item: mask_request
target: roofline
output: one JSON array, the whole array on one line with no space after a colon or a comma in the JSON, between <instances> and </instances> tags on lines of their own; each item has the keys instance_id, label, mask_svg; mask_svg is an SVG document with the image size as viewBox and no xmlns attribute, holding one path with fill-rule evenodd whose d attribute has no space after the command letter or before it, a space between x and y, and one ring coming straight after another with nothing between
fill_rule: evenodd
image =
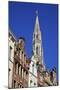
<instances>
[{"instance_id":1,"label":"roofline","mask_svg":"<svg viewBox=\"0 0 60 90\"><path fill-rule=\"evenodd\" d=\"M10 28L8 31L8 33L10 33L11 34L15 41L17 41L16 37L12 31L11 30Z\"/></svg>"}]
</instances>

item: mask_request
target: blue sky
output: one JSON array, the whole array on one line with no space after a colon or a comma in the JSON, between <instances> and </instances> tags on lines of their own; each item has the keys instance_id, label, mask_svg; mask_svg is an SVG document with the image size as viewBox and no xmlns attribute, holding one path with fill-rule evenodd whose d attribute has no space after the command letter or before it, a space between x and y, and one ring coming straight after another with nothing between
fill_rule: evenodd
<instances>
[{"instance_id":1,"label":"blue sky","mask_svg":"<svg viewBox=\"0 0 60 90\"><path fill-rule=\"evenodd\" d=\"M25 38L25 42L26 52L27 56L30 57L32 56L32 38L34 30L36 15L36 10L38 10L39 23L40 25L42 36L43 54L44 52L44 62L46 66L47 69L52 69L55 65L57 69L57 75L58 73L58 5L56 4L52 5L54 4L42 4L30 3L14 2L9 2L9 27L11 30L15 35L17 39L21 36Z\"/></svg>"}]
</instances>

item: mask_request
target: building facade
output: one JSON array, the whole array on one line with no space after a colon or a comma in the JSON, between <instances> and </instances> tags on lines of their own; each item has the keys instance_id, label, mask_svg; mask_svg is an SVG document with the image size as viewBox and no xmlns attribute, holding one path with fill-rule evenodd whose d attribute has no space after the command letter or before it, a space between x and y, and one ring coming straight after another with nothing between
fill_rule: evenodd
<instances>
[{"instance_id":1,"label":"building facade","mask_svg":"<svg viewBox=\"0 0 60 90\"><path fill-rule=\"evenodd\" d=\"M21 88L28 87L28 82L29 72L28 69L29 71L29 66L30 62L29 58L27 58L25 50L25 42L24 38L21 37L17 40L19 41L16 41L13 34L9 32L9 56L8 67L9 65L8 70L9 70L8 73L9 71L8 76L8 88Z\"/></svg>"},{"instance_id":2,"label":"building facade","mask_svg":"<svg viewBox=\"0 0 60 90\"><path fill-rule=\"evenodd\" d=\"M26 55L25 50L25 44L24 46L25 42L24 40L21 36L21 39L20 37L15 48L14 60L14 64L13 75L13 88L21 88L28 87L28 83L29 71L28 73L29 67L29 63L30 63Z\"/></svg>"},{"instance_id":3,"label":"building facade","mask_svg":"<svg viewBox=\"0 0 60 90\"><path fill-rule=\"evenodd\" d=\"M12 88L12 84L13 74L13 69L14 57L14 51L16 39L15 38L11 31L9 31L8 46L9 53L8 62L8 87L11 88Z\"/></svg>"}]
</instances>

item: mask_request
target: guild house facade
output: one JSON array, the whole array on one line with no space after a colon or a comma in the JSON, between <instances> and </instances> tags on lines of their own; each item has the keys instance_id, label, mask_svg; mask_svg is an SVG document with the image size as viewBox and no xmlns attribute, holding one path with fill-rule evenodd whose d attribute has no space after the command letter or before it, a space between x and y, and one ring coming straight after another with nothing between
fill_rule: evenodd
<instances>
[{"instance_id":1,"label":"guild house facade","mask_svg":"<svg viewBox=\"0 0 60 90\"><path fill-rule=\"evenodd\" d=\"M56 69L55 67L51 70L50 71L46 70L46 67L44 63L45 63L43 59L43 53L42 40L42 36L40 28L39 23L38 15L36 15L35 28L34 26L33 39L32 38L33 47L32 45L33 49L32 52L33 50L32 56L31 58L27 57L25 49L25 39L22 37L20 37L17 41L16 39L12 32L9 30L9 35L8 39L9 45L9 54L8 65L9 63L8 68L8 88L21 88L36 87L50 86L54 86L52 85L56 86L58 85L57 81L56 77L57 79L56 73Z\"/></svg>"}]
</instances>

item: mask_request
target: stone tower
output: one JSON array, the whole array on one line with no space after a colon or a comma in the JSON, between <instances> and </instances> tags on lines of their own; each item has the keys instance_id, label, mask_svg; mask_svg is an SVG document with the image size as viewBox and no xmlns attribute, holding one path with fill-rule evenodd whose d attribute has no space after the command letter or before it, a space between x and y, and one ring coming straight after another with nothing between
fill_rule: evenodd
<instances>
[{"instance_id":1,"label":"stone tower","mask_svg":"<svg viewBox=\"0 0 60 90\"><path fill-rule=\"evenodd\" d=\"M37 87L38 85L37 81L38 82L37 80L39 79L37 79L38 75L37 71L38 69L38 65L37 64L44 66L43 61L43 54L42 41L40 28L38 16L38 15L37 13L36 18L35 25L33 35L33 41L32 39L33 47L33 51L32 49L33 53L31 60L30 68L29 72L30 70L29 81L29 87Z\"/></svg>"},{"instance_id":2,"label":"stone tower","mask_svg":"<svg viewBox=\"0 0 60 90\"><path fill-rule=\"evenodd\" d=\"M33 55L35 59L34 62L35 62L39 61L41 65L42 64L43 64L42 56L43 52L42 47L42 41L40 28L39 23L38 16L37 14L36 19L35 26L33 34Z\"/></svg>"}]
</instances>

